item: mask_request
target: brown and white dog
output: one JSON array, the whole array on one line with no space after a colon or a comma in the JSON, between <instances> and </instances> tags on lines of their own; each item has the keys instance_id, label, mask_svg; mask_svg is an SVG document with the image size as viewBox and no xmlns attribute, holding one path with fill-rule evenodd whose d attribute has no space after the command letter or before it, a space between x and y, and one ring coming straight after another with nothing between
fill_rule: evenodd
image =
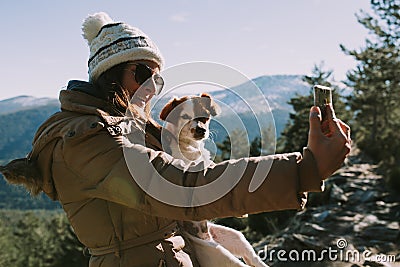
<instances>
[{"instance_id":1,"label":"brown and white dog","mask_svg":"<svg viewBox=\"0 0 400 267\"><path fill-rule=\"evenodd\" d=\"M204 147L204 142L209 136L209 126L211 117L220 114L220 108L215 102L209 94L204 93L199 96L187 96L180 98L175 98L168 102L162 110L159 117L166 122L164 127L175 137L166 150L175 158L181 159L186 163L194 162L199 163L203 162L206 166L212 163L210 152ZM251 266L262 267L266 266L256 254L250 244L241 232L224 226L214 224L206 220L202 221L181 221L179 224L185 236L191 240L199 262L201 266L236 267L246 267ZM239 261L241 257L245 262Z\"/></svg>"},{"instance_id":2,"label":"brown and white dog","mask_svg":"<svg viewBox=\"0 0 400 267\"><path fill-rule=\"evenodd\" d=\"M204 142L209 136L209 128L210 118L219 114L220 112L220 108L213 100L210 95L204 93L199 96L187 96L179 98L174 98L165 105L160 114L161 120L165 121L165 127L174 137L173 144L168 144L167 151L175 158L181 159L186 163L193 162L198 163L200 162L211 163L211 158L210 153L204 146Z\"/></svg>"}]
</instances>

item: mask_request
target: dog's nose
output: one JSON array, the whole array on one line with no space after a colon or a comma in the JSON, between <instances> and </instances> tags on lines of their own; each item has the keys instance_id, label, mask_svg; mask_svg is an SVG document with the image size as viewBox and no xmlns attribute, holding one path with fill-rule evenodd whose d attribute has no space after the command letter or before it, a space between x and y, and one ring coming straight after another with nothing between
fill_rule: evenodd
<instances>
[{"instance_id":1,"label":"dog's nose","mask_svg":"<svg viewBox=\"0 0 400 267\"><path fill-rule=\"evenodd\" d=\"M195 132L197 133L195 134L204 135L206 133L206 129L200 127L196 127Z\"/></svg>"}]
</instances>

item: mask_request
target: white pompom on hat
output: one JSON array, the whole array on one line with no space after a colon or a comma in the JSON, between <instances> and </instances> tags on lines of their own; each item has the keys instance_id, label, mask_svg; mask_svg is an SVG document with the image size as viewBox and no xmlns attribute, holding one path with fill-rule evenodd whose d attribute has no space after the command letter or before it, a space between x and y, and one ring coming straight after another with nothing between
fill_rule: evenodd
<instances>
[{"instance_id":1,"label":"white pompom on hat","mask_svg":"<svg viewBox=\"0 0 400 267\"><path fill-rule=\"evenodd\" d=\"M105 12L100 12L88 16L84 21L82 25L83 37L87 40L90 50L88 65L89 80L94 81L105 71L114 66L124 62L138 60L149 60L158 64L161 70L164 65L164 60L158 48L146 34L139 29L122 22L114 22Z\"/></svg>"}]
</instances>

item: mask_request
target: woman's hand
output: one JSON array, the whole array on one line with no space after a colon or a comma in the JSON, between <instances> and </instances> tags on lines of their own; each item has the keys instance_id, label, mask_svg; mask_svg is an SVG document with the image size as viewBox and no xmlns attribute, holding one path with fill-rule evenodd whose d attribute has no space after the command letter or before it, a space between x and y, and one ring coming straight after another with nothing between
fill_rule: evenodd
<instances>
[{"instance_id":1,"label":"woman's hand","mask_svg":"<svg viewBox=\"0 0 400 267\"><path fill-rule=\"evenodd\" d=\"M319 107L313 106L310 111L310 119L309 117L310 127L307 147L311 150L316 160L319 172L323 179L327 178L334 172L341 167L345 159L350 152L351 146L350 127L340 120L336 118L332 105L327 105L327 122L329 129L329 133L324 134L321 128L321 112Z\"/></svg>"}]
</instances>

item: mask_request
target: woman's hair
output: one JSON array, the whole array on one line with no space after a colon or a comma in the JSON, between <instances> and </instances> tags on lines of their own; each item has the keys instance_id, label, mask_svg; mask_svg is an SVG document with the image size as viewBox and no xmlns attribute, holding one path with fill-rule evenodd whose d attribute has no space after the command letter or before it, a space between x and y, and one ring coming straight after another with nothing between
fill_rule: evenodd
<instances>
[{"instance_id":1,"label":"woman's hair","mask_svg":"<svg viewBox=\"0 0 400 267\"><path fill-rule=\"evenodd\" d=\"M93 83L100 96L106 101L109 105L107 112L111 115L115 115L120 116L126 114L127 111L131 112L133 116L140 116L138 112L134 108L130 102L130 95L127 89L122 86L123 72L127 69L127 65L131 62L124 62L112 67L100 75ZM150 108L147 104L145 108L146 120L151 119L150 114Z\"/></svg>"}]
</instances>

